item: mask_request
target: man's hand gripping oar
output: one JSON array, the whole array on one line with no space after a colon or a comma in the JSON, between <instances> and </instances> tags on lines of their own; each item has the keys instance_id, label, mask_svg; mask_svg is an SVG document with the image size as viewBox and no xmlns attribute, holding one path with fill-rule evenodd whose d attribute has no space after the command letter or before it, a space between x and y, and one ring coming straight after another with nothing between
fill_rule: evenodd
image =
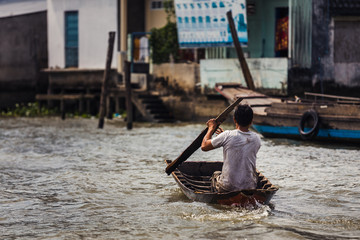
<instances>
[{"instance_id":1,"label":"man's hand gripping oar","mask_svg":"<svg viewBox=\"0 0 360 240\"><path fill-rule=\"evenodd\" d=\"M175 160L170 163L166 168L166 170L165 170L168 175L172 173L181 163L185 161L200 147L204 137L208 131L208 127L201 132L201 133L192 143L191 145L187 147L183 153ZM219 115L217 117L215 120L217 124L216 130L225 120L230 113L242 100L242 98L238 98L236 101L229 106ZM214 133L213 131L211 135Z\"/></svg>"}]
</instances>

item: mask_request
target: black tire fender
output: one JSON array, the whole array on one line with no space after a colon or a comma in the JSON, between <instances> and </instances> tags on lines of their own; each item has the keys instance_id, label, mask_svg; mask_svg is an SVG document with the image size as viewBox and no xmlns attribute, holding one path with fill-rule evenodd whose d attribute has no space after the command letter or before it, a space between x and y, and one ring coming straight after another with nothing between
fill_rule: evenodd
<instances>
[{"instance_id":1,"label":"black tire fender","mask_svg":"<svg viewBox=\"0 0 360 240\"><path fill-rule=\"evenodd\" d=\"M305 140L309 140L314 139L317 135L319 130L319 126L320 120L318 115L316 111L312 109L310 109L303 113L299 123L298 128L301 138ZM313 125L309 131L305 131L304 128L305 128L305 124L311 117L313 120Z\"/></svg>"}]
</instances>

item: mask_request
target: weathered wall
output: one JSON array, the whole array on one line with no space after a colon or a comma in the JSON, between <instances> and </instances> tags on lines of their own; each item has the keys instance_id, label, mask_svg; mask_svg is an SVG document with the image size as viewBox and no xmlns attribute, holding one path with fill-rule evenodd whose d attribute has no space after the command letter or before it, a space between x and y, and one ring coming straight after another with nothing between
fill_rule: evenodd
<instances>
[{"instance_id":1,"label":"weathered wall","mask_svg":"<svg viewBox=\"0 0 360 240\"><path fill-rule=\"evenodd\" d=\"M146 0L144 1L145 7L145 31L149 32L152 28L160 28L166 25L167 21L167 15L164 9L152 9L150 8L151 4L151 1L150 0ZM175 20L176 19L172 19L173 23Z\"/></svg>"},{"instance_id":2,"label":"weathered wall","mask_svg":"<svg viewBox=\"0 0 360 240\"><path fill-rule=\"evenodd\" d=\"M301 95L305 91L309 91L345 95L359 96L358 92L360 88L360 48L358 47L360 31L360 8L356 5L355 1L346 2L342 1L324 0L311 1L311 10L307 9L309 0L305 2L298 0L292 0L292 23L291 27L292 49L291 62L289 69L288 91L290 95ZM312 12L311 18L302 16L307 13ZM310 29L311 35L307 36Z\"/></svg>"},{"instance_id":3,"label":"weathered wall","mask_svg":"<svg viewBox=\"0 0 360 240\"><path fill-rule=\"evenodd\" d=\"M36 13L16 16L12 17L0 18L0 108L4 108L12 105L18 102L23 102L32 101L35 95L35 91L44 84L46 79L40 74L39 69L47 67L47 32L46 11Z\"/></svg>"},{"instance_id":4,"label":"weathered wall","mask_svg":"<svg viewBox=\"0 0 360 240\"><path fill-rule=\"evenodd\" d=\"M172 111L174 118L180 121L200 121L205 122L209 119L215 117L226 108L228 104L226 99L221 96L216 97L214 96L210 99L204 95L200 94L200 66L196 63L165 63L163 64L158 64L153 66L153 70L152 79L149 83L149 89L157 91L162 97L162 99L167 107Z\"/></svg>"},{"instance_id":5,"label":"weathered wall","mask_svg":"<svg viewBox=\"0 0 360 240\"><path fill-rule=\"evenodd\" d=\"M313 86L318 85L321 91L336 85L338 89L360 87L360 63L359 50L360 18L355 16L360 15L360 11L354 13L354 9L349 9L349 11L341 5L335 5L331 2L326 0L321 0L317 1L313 1L313 8L312 59L312 69L313 75L312 80Z\"/></svg>"},{"instance_id":6,"label":"weathered wall","mask_svg":"<svg viewBox=\"0 0 360 240\"><path fill-rule=\"evenodd\" d=\"M200 82L199 73L199 64L195 63L166 63L162 64L155 64L153 67L153 80L150 87L162 92L164 94L172 93L173 94L182 94L191 95L195 93L196 88L196 84Z\"/></svg>"},{"instance_id":7,"label":"weathered wall","mask_svg":"<svg viewBox=\"0 0 360 240\"><path fill-rule=\"evenodd\" d=\"M313 70L312 84L314 85L322 81L328 81L332 79L334 75L333 68L334 66L331 51L333 48L333 44L330 33L331 17L330 17L328 1L322 0L317 1L313 1L313 15L312 19L313 23L312 40L312 72Z\"/></svg>"},{"instance_id":8,"label":"weathered wall","mask_svg":"<svg viewBox=\"0 0 360 240\"><path fill-rule=\"evenodd\" d=\"M59 69L57 70L45 70L49 77L49 86L51 90L55 93L59 93L59 91L64 90L68 90L86 93L86 90L91 90L96 92L100 91L103 83L104 70L93 70L71 69ZM117 72L114 68L110 71L109 82L108 81L109 87L115 87L117 80Z\"/></svg>"},{"instance_id":9,"label":"weathered wall","mask_svg":"<svg viewBox=\"0 0 360 240\"><path fill-rule=\"evenodd\" d=\"M360 87L360 49L359 45L360 41L360 17L336 17L332 19L331 33L330 33L333 38L333 48L332 50L334 66L334 75L335 83L346 86L351 87Z\"/></svg>"},{"instance_id":10,"label":"weathered wall","mask_svg":"<svg viewBox=\"0 0 360 240\"><path fill-rule=\"evenodd\" d=\"M189 97L173 96L167 96L165 97L161 97L167 107L171 110L173 115L176 120L183 121L189 121L206 122L209 118L214 118L224 110L228 105L226 98L213 99L209 99L204 96L195 96L188 98Z\"/></svg>"}]
</instances>

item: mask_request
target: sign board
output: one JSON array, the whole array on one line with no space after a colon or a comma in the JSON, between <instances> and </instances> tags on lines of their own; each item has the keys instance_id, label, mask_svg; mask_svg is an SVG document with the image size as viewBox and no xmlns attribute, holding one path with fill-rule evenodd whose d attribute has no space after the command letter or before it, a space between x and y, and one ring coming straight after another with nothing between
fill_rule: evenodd
<instances>
[{"instance_id":1,"label":"sign board","mask_svg":"<svg viewBox=\"0 0 360 240\"><path fill-rule=\"evenodd\" d=\"M246 45L248 40L247 29L246 5L245 0L175 0L175 7L179 44L181 48L212 47L231 46L233 42L226 14L231 9L239 40L243 45Z\"/></svg>"}]
</instances>

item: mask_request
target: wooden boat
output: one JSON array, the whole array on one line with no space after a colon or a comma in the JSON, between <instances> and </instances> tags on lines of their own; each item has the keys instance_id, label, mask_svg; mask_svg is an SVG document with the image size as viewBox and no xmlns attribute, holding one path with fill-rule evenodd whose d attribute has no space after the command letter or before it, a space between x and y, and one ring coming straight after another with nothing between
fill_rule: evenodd
<instances>
[{"instance_id":1,"label":"wooden boat","mask_svg":"<svg viewBox=\"0 0 360 240\"><path fill-rule=\"evenodd\" d=\"M344 142L355 142L360 143L360 98L355 98L311 93L305 93L306 98L299 101L285 101L278 103L272 103L271 107L265 109L266 114L254 116L254 129L266 137L275 137L298 138L305 140L313 140ZM309 99L310 96L315 97L315 99Z\"/></svg>"},{"instance_id":2,"label":"wooden boat","mask_svg":"<svg viewBox=\"0 0 360 240\"><path fill-rule=\"evenodd\" d=\"M224 193L211 192L211 177L214 171L221 171L223 162L186 161L181 164L176 170L171 173L176 182L187 197L194 201L217 204L238 206L242 207L253 206L257 206L257 204L269 204L271 199L278 189L278 187L273 185L272 183L259 172L257 172L258 176L258 180L257 189L244 190ZM167 165L171 164L171 160L166 160Z\"/></svg>"},{"instance_id":3,"label":"wooden boat","mask_svg":"<svg viewBox=\"0 0 360 240\"><path fill-rule=\"evenodd\" d=\"M360 143L360 98L348 97L304 92L305 99L301 99L285 100L273 98L255 92L235 84L218 84L215 89L229 100L235 96L244 98L243 103L249 104L253 109L254 113L253 128L265 137L277 137L310 140L331 141L351 143Z\"/></svg>"}]
</instances>

